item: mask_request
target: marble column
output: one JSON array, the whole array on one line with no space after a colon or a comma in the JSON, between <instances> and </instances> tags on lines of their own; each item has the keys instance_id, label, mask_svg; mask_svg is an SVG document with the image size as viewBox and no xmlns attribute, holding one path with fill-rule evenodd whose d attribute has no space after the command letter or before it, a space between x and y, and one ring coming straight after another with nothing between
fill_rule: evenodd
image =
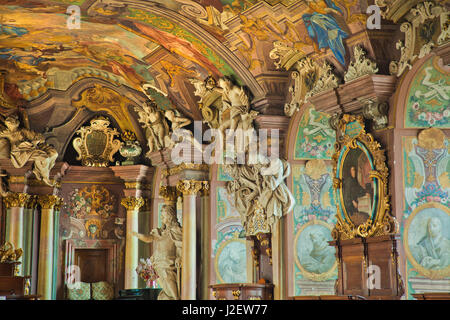
<instances>
[{"instance_id":1,"label":"marble column","mask_svg":"<svg viewBox=\"0 0 450 320\"><path fill-rule=\"evenodd\" d=\"M272 227L272 236L271 245L273 274L274 294L274 300L282 300L286 299L285 294L285 261L284 257L287 257L284 253L285 246L284 243L284 217L280 217L282 218L276 220Z\"/></svg>"},{"instance_id":2,"label":"marble column","mask_svg":"<svg viewBox=\"0 0 450 320\"><path fill-rule=\"evenodd\" d=\"M53 247L55 235L54 234L54 210L58 210L62 202L62 199L55 195L41 195L37 197L37 201L41 208L40 242L39 247L38 281L37 294L40 295L42 300L52 300L53 273L53 262L54 247Z\"/></svg>"},{"instance_id":3,"label":"marble column","mask_svg":"<svg viewBox=\"0 0 450 320\"><path fill-rule=\"evenodd\" d=\"M201 212L201 264L200 285L201 283L200 298L203 300L208 300L210 291L209 284L210 286L210 269L211 241L210 237L211 227L211 220L209 208L209 197L210 187L209 182L205 181L203 183L203 187L201 191L202 200L201 207L202 205Z\"/></svg>"},{"instance_id":4,"label":"marble column","mask_svg":"<svg viewBox=\"0 0 450 320\"><path fill-rule=\"evenodd\" d=\"M197 284L196 269L196 200L197 193L203 188L203 181L191 180L180 180L176 185L177 190L183 194L183 220L182 229L183 233L182 254L182 271L181 300L196 300L196 286Z\"/></svg>"},{"instance_id":5,"label":"marble column","mask_svg":"<svg viewBox=\"0 0 450 320\"><path fill-rule=\"evenodd\" d=\"M121 203L127 210L126 219L126 237L125 260L125 289L133 289L138 288L138 277L136 270L139 261L138 252L139 254L138 238L132 235L131 232L138 232L138 217L139 210L144 204L144 198L140 197L129 196L122 198Z\"/></svg>"},{"instance_id":6,"label":"marble column","mask_svg":"<svg viewBox=\"0 0 450 320\"><path fill-rule=\"evenodd\" d=\"M4 202L7 209L8 220L9 222L6 227L6 242L10 242L14 247L16 249L24 249L24 245L23 241L24 237L24 208L29 200L31 195L24 193L11 193L4 197ZM23 256L18 260L22 263L17 266L16 274L19 276L23 276Z\"/></svg>"}]
</instances>

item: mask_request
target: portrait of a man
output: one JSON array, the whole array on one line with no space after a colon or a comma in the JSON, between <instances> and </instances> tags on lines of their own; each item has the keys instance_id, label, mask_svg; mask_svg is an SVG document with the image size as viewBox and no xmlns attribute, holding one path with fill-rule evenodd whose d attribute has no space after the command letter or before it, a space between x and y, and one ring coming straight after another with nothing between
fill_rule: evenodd
<instances>
[{"instance_id":1,"label":"portrait of a man","mask_svg":"<svg viewBox=\"0 0 450 320\"><path fill-rule=\"evenodd\" d=\"M443 269L450 265L450 240L443 235L442 230L442 223L438 216L431 216L426 221L426 233L416 244L411 246L412 253L417 262L425 268L428 269Z\"/></svg>"},{"instance_id":2,"label":"portrait of a man","mask_svg":"<svg viewBox=\"0 0 450 320\"><path fill-rule=\"evenodd\" d=\"M370 216L372 210L373 188L369 178L370 165L367 156L358 148L349 152L345 160L343 168L343 183L342 187L343 196L343 200L346 212L355 225L365 223Z\"/></svg>"}]
</instances>

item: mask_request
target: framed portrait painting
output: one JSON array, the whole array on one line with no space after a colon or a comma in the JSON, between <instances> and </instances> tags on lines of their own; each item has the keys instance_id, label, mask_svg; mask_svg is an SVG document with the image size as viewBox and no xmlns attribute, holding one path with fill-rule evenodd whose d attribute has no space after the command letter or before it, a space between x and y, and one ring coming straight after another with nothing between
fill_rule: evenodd
<instances>
[{"instance_id":1,"label":"framed portrait painting","mask_svg":"<svg viewBox=\"0 0 450 320\"><path fill-rule=\"evenodd\" d=\"M390 215L390 209L387 183L388 171L385 161L384 150L380 149L380 144L374 140L373 136L365 132L365 126L362 116L344 114L339 122L338 133L333 157L334 169L334 177L333 186L336 193L337 205L337 221L336 226L332 233L334 239L350 239L356 236L365 237L377 235L394 233L398 228L395 218Z\"/></svg>"}]
</instances>

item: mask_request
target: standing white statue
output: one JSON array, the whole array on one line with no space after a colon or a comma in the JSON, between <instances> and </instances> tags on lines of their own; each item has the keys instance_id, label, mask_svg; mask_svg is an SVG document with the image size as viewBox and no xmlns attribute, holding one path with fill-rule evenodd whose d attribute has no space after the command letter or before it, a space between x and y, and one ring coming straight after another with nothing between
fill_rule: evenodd
<instances>
[{"instance_id":1,"label":"standing white statue","mask_svg":"<svg viewBox=\"0 0 450 320\"><path fill-rule=\"evenodd\" d=\"M154 228L149 235L145 235L132 232L132 235L147 243L153 242L153 254L151 258L151 262L159 278L157 280L162 290L158 297L158 300L180 300L180 294L181 259L182 237L182 229L177 219L175 206L163 205L161 212L161 228Z\"/></svg>"}]
</instances>

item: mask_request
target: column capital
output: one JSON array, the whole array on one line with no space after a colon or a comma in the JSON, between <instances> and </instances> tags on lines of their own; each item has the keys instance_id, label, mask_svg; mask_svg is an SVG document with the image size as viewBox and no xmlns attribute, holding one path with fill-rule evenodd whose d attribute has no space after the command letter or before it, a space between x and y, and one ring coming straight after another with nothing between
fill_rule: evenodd
<instances>
[{"instance_id":1,"label":"column capital","mask_svg":"<svg viewBox=\"0 0 450 320\"><path fill-rule=\"evenodd\" d=\"M184 195L196 195L203 187L203 183L208 181L188 180L180 180L177 184L176 189Z\"/></svg>"},{"instance_id":2,"label":"column capital","mask_svg":"<svg viewBox=\"0 0 450 320\"><path fill-rule=\"evenodd\" d=\"M210 194L210 182L208 181L202 181L202 185L201 194L203 196L209 196Z\"/></svg>"},{"instance_id":3,"label":"column capital","mask_svg":"<svg viewBox=\"0 0 450 320\"><path fill-rule=\"evenodd\" d=\"M55 195L40 195L38 196L37 197L37 202L41 207L43 209L53 209L58 210L61 205L63 201L63 199Z\"/></svg>"},{"instance_id":4,"label":"column capital","mask_svg":"<svg viewBox=\"0 0 450 320\"><path fill-rule=\"evenodd\" d=\"M174 186L160 186L159 195L164 199L166 203L172 203L177 201L178 196L182 195L181 194L181 192Z\"/></svg>"},{"instance_id":5,"label":"column capital","mask_svg":"<svg viewBox=\"0 0 450 320\"><path fill-rule=\"evenodd\" d=\"M121 203L127 210L137 210L143 206L145 202L144 199L145 198L140 197L129 196L122 198Z\"/></svg>"},{"instance_id":6,"label":"column capital","mask_svg":"<svg viewBox=\"0 0 450 320\"><path fill-rule=\"evenodd\" d=\"M31 196L32 195L30 195L26 193L21 193L9 192L3 199L4 203L7 208L18 207L25 207Z\"/></svg>"}]
</instances>

